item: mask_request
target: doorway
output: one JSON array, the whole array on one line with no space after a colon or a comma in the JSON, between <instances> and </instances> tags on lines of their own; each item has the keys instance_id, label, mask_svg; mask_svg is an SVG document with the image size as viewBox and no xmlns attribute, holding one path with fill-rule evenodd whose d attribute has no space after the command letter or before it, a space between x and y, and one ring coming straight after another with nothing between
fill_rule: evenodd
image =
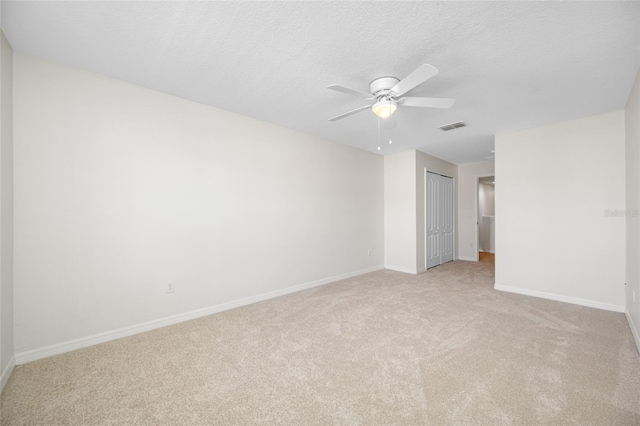
<instances>
[{"instance_id":1,"label":"doorway","mask_svg":"<svg viewBox=\"0 0 640 426\"><path fill-rule=\"evenodd\" d=\"M477 192L477 214L477 236L478 260L486 259L495 255L495 180L494 176L478 177Z\"/></svg>"},{"instance_id":2,"label":"doorway","mask_svg":"<svg viewBox=\"0 0 640 426\"><path fill-rule=\"evenodd\" d=\"M448 262L453 261L455 248L454 241L454 183L453 178L426 171L425 176L425 261L426 269Z\"/></svg>"}]
</instances>

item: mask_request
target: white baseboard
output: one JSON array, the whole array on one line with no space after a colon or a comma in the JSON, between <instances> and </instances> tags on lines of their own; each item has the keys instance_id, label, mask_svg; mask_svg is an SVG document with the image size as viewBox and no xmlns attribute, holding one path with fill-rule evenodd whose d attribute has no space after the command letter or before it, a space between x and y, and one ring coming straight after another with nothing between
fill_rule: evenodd
<instances>
[{"instance_id":1,"label":"white baseboard","mask_svg":"<svg viewBox=\"0 0 640 426\"><path fill-rule=\"evenodd\" d=\"M624 313L626 307L594 301L572 297L538 291L494 284L494 289L496 290L519 294L557 301L568 303L610 311Z\"/></svg>"},{"instance_id":2,"label":"white baseboard","mask_svg":"<svg viewBox=\"0 0 640 426\"><path fill-rule=\"evenodd\" d=\"M384 269L392 270L394 271L412 274L414 274L414 275L418 273L417 269L402 267L384 264Z\"/></svg>"},{"instance_id":3,"label":"white baseboard","mask_svg":"<svg viewBox=\"0 0 640 426\"><path fill-rule=\"evenodd\" d=\"M477 262L477 259L476 259L472 257L463 256L459 256L457 260L468 261Z\"/></svg>"},{"instance_id":4,"label":"white baseboard","mask_svg":"<svg viewBox=\"0 0 640 426\"><path fill-rule=\"evenodd\" d=\"M18 365L83 348L171 325L243 306L281 296L346 279L367 273L385 269L382 265L373 267L334 276L318 280L233 301L159 319L131 326L118 329L36 349L16 353L14 365Z\"/></svg>"},{"instance_id":5,"label":"white baseboard","mask_svg":"<svg viewBox=\"0 0 640 426\"><path fill-rule=\"evenodd\" d=\"M633 335L636 345L637 349L640 355L640 335L636 326L631 316L628 311L629 310L625 310L625 314Z\"/></svg>"},{"instance_id":6,"label":"white baseboard","mask_svg":"<svg viewBox=\"0 0 640 426\"><path fill-rule=\"evenodd\" d=\"M9 362L8 364L2 372L0 376L0 391L1 393L4 388L4 387L8 380L16 364L16 358L12 357Z\"/></svg>"}]
</instances>

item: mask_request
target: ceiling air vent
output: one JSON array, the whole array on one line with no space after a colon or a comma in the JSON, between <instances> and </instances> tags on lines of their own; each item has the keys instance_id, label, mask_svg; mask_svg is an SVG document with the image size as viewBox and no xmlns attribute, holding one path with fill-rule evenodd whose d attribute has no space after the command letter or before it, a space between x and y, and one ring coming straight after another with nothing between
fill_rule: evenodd
<instances>
[{"instance_id":1,"label":"ceiling air vent","mask_svg":"<svg viewBox=\"0 0 640 426\"><path fill-rule=\"evenodd\" d=\"M448 131L463 127L465 127L466 126L464 122L460 121L461 122L457 122L448 124L438 127L440 129L443 131Z\"/></svg>"}]
</instances>

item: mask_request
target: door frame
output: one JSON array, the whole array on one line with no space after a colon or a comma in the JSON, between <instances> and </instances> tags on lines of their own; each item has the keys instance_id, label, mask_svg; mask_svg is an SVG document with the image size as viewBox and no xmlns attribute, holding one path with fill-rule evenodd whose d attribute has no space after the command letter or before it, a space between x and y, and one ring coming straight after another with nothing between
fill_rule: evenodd
<instances>
[{"instance_id":1,"label":"door frame","mask_svg":"<svg viewBox=\"0 0 640 426\"><path fill-rule=\"evenodd\" d=\"M428 259L428 252L427 235L428 231L427 226L427 173L431 173L448 178L452 179L453 189L453 261L458 260L457 251L457 182L456 177L429 170L425 166L423 176L423 185L424 189L423 194L423 209L424 213L423 221L424 233L423 231L424 247L424 271L428 271L427 265ZM477 197L477 190L476 192L476 199Z\"/></svg>"},{"instance_id":2,"label":"door frame","mask_svg":"<svg viewBox=\"0 0 640 426\"><path fill-rule=\"evenodd\" d=\"M495 172L491 174L483 174L475 176L475 181L474 204L475 208L474 215L476 223L475 228L475 252L474 254L475 262L479 262L479 198L479 182L481 178L492 177L495 179ZM494 195L495 193L495 183L494 185Z\"/></svg>"}]
</instances>

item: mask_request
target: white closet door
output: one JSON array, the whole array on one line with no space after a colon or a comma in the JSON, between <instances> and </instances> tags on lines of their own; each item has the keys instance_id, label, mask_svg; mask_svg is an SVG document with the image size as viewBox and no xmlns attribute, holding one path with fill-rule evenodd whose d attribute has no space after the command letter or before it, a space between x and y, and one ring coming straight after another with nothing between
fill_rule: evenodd
<instances>
[{"instance_id":1,"label":"white closet door","mask_svg":"<svg viewBox=\"0 0 640 426\"><path fill-rule=\"evenodd\" d=\"M440 176L427 171L426 176L426 265L427 269L440 264L441 263L440 252L440 237L439 233L440 229Z\"/></svg>"},{"instance_id":2,"label":"white closet door","mask_svg":"<svg viewBox=\"0 0 640 426\"><path fill-rule=\"evenodd\" d=\"M454 260L454 196L453 179L429 172L426 172L426 179L426 265L427 269Z\"/></svg>"},{"instance_id":3,"label":"white closet door","mask_svg":"<svg viewBox=\"0 0 640 426\"><path fill-rule=\"evenodd\" d=\"M441 248L441 263L445 263L454 260L454 196L453 179L448 177L440 176L441 188L441 210L442 214L440 222Z\"/></svg>"}]
</instances>

